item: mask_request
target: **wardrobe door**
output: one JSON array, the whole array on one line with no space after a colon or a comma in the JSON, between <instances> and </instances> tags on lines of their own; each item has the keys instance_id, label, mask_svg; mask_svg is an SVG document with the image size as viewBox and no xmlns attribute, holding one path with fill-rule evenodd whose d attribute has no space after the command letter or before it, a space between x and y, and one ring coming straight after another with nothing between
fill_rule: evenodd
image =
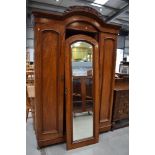
<instances>
[{"instance_id":1,"label":"wardrobe door","mask_svg":"<svg viewBox=\"0 0 155 155\"><path fill-rule=\"evenodd\" d=\"M97 41L90 37L83 35L74 35L66 40L65 63L65 76L66 98L66 123L67 149L71 149L80 147L91 144L97 143L99 138L99 99L98 93L99 91L99 64L98 57L99 59L98 45Z\"/></svg>"},{"instance_id":2,"label":"wardrobe door","mask_svg":"<svg viewBox=\"0 0 155 155\"><path fill-rule=\"evenodd\" d=\"M35 83L36 99L36 131L38 143L39 147L59 142L64 141L63 132L63 118L64 84L64 58L62 50L63 40L63 30L60 25L45 26L36 25L35 34L36 39L35 50L35 73L36 79Z\"/></svg>"},{"instance_id":3,"label":"wardrobe door","mask_svg":"<svg viewBox=\"0 0 155 155\"><path fill-rule=\"evenodd\" d=\"M101 33L100 38L101 42L100 47L100 131L107 131L111 129L111 125L112 109L113 94L114 82L115 63L116 55L116 35L111 34L107 33Z\"/></svg>"}]
</instances>

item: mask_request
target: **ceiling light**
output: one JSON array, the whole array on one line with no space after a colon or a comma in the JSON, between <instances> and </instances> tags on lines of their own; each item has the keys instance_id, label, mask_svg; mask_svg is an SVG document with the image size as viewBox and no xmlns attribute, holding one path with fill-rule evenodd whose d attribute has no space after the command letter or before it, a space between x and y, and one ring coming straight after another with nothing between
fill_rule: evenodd
<instances>
[{"instance_id":1,"label":"ceiling light","mask_svg":"<svg viewBox=\"0 0 155 155\"><path fill-rule=\"evenodd\" d=\"M56 0L56 2L59 2L59 0Z\"/></svg>"},{"instance_id":2,"label":"ceiling light","mask_svg":"<svg viewBox=\"0 0 155 155\"><path fill-rule=\"evenodd\" d=\"M101 5L93 3L90 4L97 7L103 7Z\"/></svg>"},{"instance_id":3,"label":"ceiling light","mask_svg":"<svg viewBox=\"0 0 155 155\"><path fill-rule=\"evenodd\" d=\"M109 0L95 0L94 3L101 4L99 5L103 5Z\"/></svg>"}]
</instances>

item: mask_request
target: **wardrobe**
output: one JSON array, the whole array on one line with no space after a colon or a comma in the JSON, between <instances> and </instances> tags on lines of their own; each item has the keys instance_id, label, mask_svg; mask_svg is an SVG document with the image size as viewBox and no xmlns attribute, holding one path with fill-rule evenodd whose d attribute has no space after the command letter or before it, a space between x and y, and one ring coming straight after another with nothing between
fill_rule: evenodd
<instances>
[{"instance_id":1,"label":"wardrobe","mask_svg":"<svg viewBox=\"0 0 155 155\"><path fill-rule=\"evenodd\" d=\"M82 104L88 100L92 92L95 99L93 107L96 108L94 118L95 134L111 130L112 120L112 110L115 69L117 38L120 27L118 26L105 23L101 14L92 8L84 6L74 6L69 8L63 13L45 12L33 11L34 19L35 45L35 120L34 118L35 126L35 131L39 148L49 145L64 142L67 140L66 129L69 124L68 117L69 102L71 99L72 87L69 82L73 79L71 76L70 67L71 54L70 56L68 52L72 49L70 45L78 41L84 43L84 42L89 43L94 51L93 54L93 64L94 70L87 73L91 76L87 77L88 82L93 73L94 79L94 85L89 87L93 87L93 92L89 90L88 94L81 96L76 89L83 89L83 95L88 86L75 84L79 77L74 77L75 81L73 84L75 91L74 95L76 95L75 100L77 100L80 95L81 102L79 103ZM83 111L88 111L88 107L91 114L91 106L83 106ZM74 108L74 112L78 111L78 108ZM89 59L92 58L88 51ZM99 141L97 137L94 141L95 142ZM82 77L80 81L85 80ZM81 61L81 58L77 58Z\"/></svg>"}]
</instances>

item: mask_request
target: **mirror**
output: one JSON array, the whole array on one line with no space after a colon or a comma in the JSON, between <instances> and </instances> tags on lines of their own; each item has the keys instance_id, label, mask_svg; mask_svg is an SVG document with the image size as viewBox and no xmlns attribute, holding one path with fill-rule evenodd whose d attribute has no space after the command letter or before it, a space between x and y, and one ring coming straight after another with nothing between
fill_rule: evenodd
<instances>
[{"instance_id":1,"label":"mirror","mask_svg":"<svg viewBox=\"0 0 155 155\"><path fill-rule=\"evenodd\" d=\"M73 143L77 141L82 141L82 140L90 138L94 136L93 125L94 120L93 109L94 104L93 93L93 47L91 44L84 41L78 41L71 44L71 52L72 82L72 122L73 128L72 126L73 132L72 139Z\"/></svg>"},{"instance_id":2,"label":"mirror","mask_svg":"<svg viewBox=\"0 0 155 155\"><path fill-rule=\"evenodd\" d=\"M66 114L66 133L67 149L72 149L92 144L97 143L99 138L99 94L99 53L98 42L94 39L88 36L79 34L68 38L66 42L65 50L66 48L65 57L65 80Z\"/></svg>"}]
</instances>

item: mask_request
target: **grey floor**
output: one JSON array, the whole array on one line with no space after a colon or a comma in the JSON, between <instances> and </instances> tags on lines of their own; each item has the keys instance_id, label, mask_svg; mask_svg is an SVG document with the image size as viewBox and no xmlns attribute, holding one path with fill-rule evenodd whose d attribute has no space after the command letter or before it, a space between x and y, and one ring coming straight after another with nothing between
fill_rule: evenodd
<instances>
[{"instance_id":1,"label":"grey floor","mask_svg":"<svg viewBox=\"0 0 155 155\"><path fill-rule=\"evenodd\" d=\"M119 129L112 131L106 133L100 134L99 143L92 145L87 146L80 148L68 151L66 149L66 145L65 143L54 145L38 150L37 147L36 140L34 132L32 125L32 120L30 117L27 122L26 129L26 140L27 138L26 145L26 155L129 155L129 128L127 127Z\"/></svg>"}]
</instances>

